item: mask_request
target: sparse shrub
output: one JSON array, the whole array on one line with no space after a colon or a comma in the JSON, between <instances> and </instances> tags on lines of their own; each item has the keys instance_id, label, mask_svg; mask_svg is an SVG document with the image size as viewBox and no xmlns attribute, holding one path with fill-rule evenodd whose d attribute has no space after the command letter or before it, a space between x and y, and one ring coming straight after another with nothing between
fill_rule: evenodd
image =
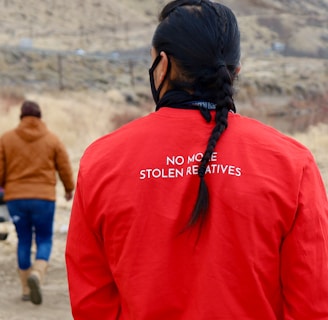
<instances>
[{"instance_id":1,"label":"sparse shrub","mask_svg":"<svg viewBox=\"0 0 328 320\"><path fill-rule=\"evenodd\" d=\"M3 87L1 88L0 89L0 98L2 102L1 102L0 106L1 110L7 113L11 107L21 103L25 100L25 96L23 91L21 88L15 87Z\"/></svg>"},{"instance_id":2,"label":"sparse shrub","mask_svg":"<svg viewBox=\"0 0 328 320\"><path fill-rule=\"evenodd\" d=\"M22 89L17 87L2 87L0 90L0 97L4 100L12 100L21 101L25 99L25 95Z\"/></svg>"},{"instance_id":3,"label":"sparse shrub","mask_svg":"<svg viewBox=\"0 0 328 320\"><path fill-rule=\"evenodd\" d=\"M121 113L117 113L112 116L111 121L113 125L114 130L122 126L127 123L132 121L138 118L142 115L141 112L134 112L130 110L125 110L125 111Z\"/></svg>"}]
</instances>

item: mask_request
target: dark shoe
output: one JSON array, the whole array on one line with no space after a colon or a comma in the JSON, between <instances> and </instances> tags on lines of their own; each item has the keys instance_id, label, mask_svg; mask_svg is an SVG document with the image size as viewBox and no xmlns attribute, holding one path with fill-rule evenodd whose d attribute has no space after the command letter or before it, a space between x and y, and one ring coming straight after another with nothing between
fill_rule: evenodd
<instances>
[{"instance_id":1,"label":"dark shoe","mask_svg":"<svg viewBox=\"0 0 328 320\"><path fill-rule=\"evenodd\" d=\"M23 294L21 298L22 301L31 301L31 299L30 294Z\"/></svg>"},{"instance_id":2,"label":"dark shoe","mask_svg":"<svg viewBox=\"0 0 328 320\"><path fill-rule=\"evenodd\" d=\"M38 277L36 275L32 274L28 277L28 278L27 282L30 289L30 299L32 303L38 305L42 303L42 295L40 285L40 281Z\"/></svg>"},{"instance_id":3,"label":"dark shoe","mask_svg":"<svg viewBox=\"0 0 328 320\"><path fill-rule=\"evenodd\" d=\"M6 232L6 228L4 225L2 228L1 226L0 237L0 241L2 241L6 240L8 236L8 232ZM0 216L0 223L5 223L6 221L6 219L4 217Z\"/></svg>"},{"instance_id":4,"label":"dark shoe","mask_svg":"<svg viewBox=\"0 0 328 320\"><path fill-rule=\"evenodd\" d=\"M0 241L3 241L7 239L8 235L8 233L0 233Z\"/></svg>"}]
</instances>

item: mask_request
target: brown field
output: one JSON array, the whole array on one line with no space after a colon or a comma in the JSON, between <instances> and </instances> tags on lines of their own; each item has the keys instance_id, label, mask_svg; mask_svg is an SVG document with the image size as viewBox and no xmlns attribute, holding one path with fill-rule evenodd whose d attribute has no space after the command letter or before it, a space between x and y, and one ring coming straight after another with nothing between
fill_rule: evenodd
<instances>
[{"instance_id":1,"label":"brown field","mask_svg":"<svg viewBox=\"0 0 328 320\"><path fill-rule=\"evenodd\" d=\"M77 173L80 158L85 148L95 139L113 130L126 122L152 111L152 103L147 102L142 106L127 105L124 100L120 92L112 90L106 93L98 92L66 92L30 93L26 94L21 91L17 91L13 90L11 95L0 97L0 134L17 125L19 117L20 100L24 97L39 102L43 112L43 119L47 123L48 127L56 133L66 145L72 161L75 173ZM308 128L302 132L297 132L292 134L286 133L292 136L310 149L314 155L317 161L327 187L328 185L328 123L319 123ZM279 121L283 122L285 119L277 117L273 126L278 123L279 129ZM270 125L271 117L262 119Z\"/></svg>"},{"instance_id":2,"label":"brown field","mask_svg":"<svg viewBox=\"0 0 328 320\"><path fill-rule=\"evenodd\" d=\"M39 102L43 109L44 119L52 130L57 133L67 146L73 164L75 175L77 172L80 158L87 145L100 136L112 130L124 122L149 112L149 105L142 109L124 105L119 94L114 92L110 94L57 92L41 94L31 93L26 95L26 98L33 99ZM63 198L62 187L59 183L55 227L54 246L47 279L43 287L44 303L40 306L35 306L28 302L19 301L20 290L16 268L16 257L15 253L17 240L13 225L8 224L9 236L6 241L0 241L0 280L2 284L0 288L0 319L15 320L27 319L44 320L71 320L69 300L64 259L64 253L66 237L66 231L68 223L71 203L66 203ZM328 124L321 124L309 128L306 132L294 134L293 137L300 141L312 151L317 161L327 187L328 185ZM8 106L0 109L0 127L2 132L17 125L19 114L19 103L9 104L2 101L2 106Z\"/></svg>"}]
</instances>

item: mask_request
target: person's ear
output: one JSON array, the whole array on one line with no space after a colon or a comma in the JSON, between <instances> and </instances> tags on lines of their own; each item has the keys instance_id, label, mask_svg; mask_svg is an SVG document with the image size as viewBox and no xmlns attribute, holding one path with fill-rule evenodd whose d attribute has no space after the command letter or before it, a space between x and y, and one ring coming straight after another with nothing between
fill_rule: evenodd
<instances>
[{"instance_id":1,"label":"person's ear","mask_svg":"<svg viewBox=\"0 0 328 320\"><path fill-rule=\"evenodd\" d=\"M239 74L241 70L242 65L240 61L235 70L235 74L236 76L239 75Z\"/></svg>"},{"instance_id":2,"label":"person's ear","mask_svg":"<svg viewBox=\"0 0 328 320\"><path fill-rule=\"evenodd\" d=\"M161 58L162 57L158 66L158 71L159 83L160 83L165 80L164 79L168 71L169 59L167 55L164 51L161 51L160 54Z\"/></svg>"}]
</instances>

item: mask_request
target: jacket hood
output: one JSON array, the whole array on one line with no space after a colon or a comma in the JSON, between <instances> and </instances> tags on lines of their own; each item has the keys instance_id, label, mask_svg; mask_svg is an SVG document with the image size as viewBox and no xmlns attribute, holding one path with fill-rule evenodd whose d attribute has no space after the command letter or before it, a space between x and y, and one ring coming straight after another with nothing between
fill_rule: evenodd
<instances>
[{"instance_id":1,"label":"jacket hood","mask_svg":"<svg viewBox=\"0 0 328 320\"><path fill-rule=\"evenodd\" d=\"M20 123L16 129L15 130L18 135L24 140L29 142L37 140L44 136L47 133L47 129L45 124L41 119L31 116L27 116L23 118L22 118Z\"/></svg>"}]
</instances>

